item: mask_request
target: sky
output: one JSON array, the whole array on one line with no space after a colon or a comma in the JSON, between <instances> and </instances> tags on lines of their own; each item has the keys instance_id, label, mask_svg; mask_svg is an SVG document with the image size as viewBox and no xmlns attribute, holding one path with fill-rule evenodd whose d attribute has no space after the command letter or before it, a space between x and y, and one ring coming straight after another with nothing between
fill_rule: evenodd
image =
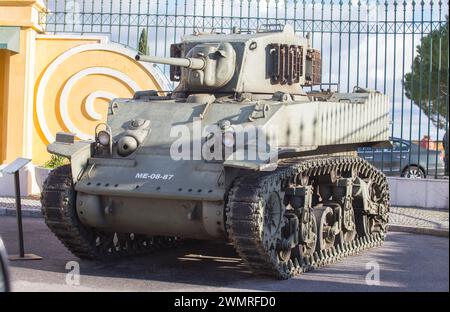
<instances>
[{"instance_id":1,"label":"sky","mask_svg":"<svg viewBox=\"0 0 450 312\"><path fill-rule=\"evenodd\" d=\"M395 11L394 0L383 1L365 0L342 1L342 12L338 0L315 1L251 0L160 0L149 1L145 0L99 1L85 0L71 1L51 0L49 4L50 11L57 13L50 21L48 29L56 32L97 33L108 34L113 41L135 48L142 28L148 28L150 53L162 56L169 54L170 44L181 40L182 33L192 33L194 26L210 30L213 25L216 31L228 32L232 25L244 28L254 28L259 17L262 24L267 17L270 23L294 24L300 35L304 35L303 26L308 31L313 31L312 39L313 47L322 50L323 83L339 83L341 93L351 91L355 85L372 88L389 95L392 107L393 127L394 136L402 136L406 139L417 139L425 134L435 139L441 139L445 131L436 129L423 112L403 95L402 78L410 70L420 38L421 26L426 33L439 27L439 20L444 21L448 10L447 2L442 1L442 7L437 0L430 7L430 1L425 1L423 8L418 0L413 10L412 1L399 1ZM352 20L351 26L352 34L348 34L348 19ZM367 35L366 23L371 32ZM359 24L361 34L357 34ZM321 26L326 32L321 34ZM411 33L414 20L414 33ZM162 67L166 72L169 67ZM338 33L341 25L342 32Z\"/></svg>"}]
</instances>

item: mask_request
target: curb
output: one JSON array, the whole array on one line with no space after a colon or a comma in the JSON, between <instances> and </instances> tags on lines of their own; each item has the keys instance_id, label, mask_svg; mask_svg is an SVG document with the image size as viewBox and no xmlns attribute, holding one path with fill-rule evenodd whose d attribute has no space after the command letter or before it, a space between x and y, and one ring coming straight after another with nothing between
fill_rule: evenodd
<instances>
[{"instance_id":1,"label":"curb","mask_svg":"<svg viewBox=\"0 0 450 312\"><path fill-rule=\"evenodd\" d=\"M429 235L441 237L449 237L449 229L440 229L430 228L418 227L408 226L404 225L390 224L388 228L388 231L397 232L402 232L416 234Z\"/></svg>"},{"instance_id":2,"label":"curb","mask_svg":"<svg viewBox=\"0 0 450 312\"><path fill-rule=\"evenodd\" d=\"M23 217L32 218L42 218L42 214L40 209L32 209L22 208L22 215ZM14 208L6 208L0 207L0 216L16 216L16 209Z\"/></svg>"}]
</instances>

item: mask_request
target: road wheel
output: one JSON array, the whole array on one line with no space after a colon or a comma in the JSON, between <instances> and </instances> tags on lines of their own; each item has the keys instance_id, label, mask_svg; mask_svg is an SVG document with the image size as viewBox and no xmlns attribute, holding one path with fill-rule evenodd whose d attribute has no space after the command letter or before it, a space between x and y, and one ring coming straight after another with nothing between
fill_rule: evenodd
<instances>
[{"instance_id":1,"label":"road wheel","mask_svg":"<svg viewBox=\"0 0 450 312\"><path fill-rule=\"evenodd\" d=\"M314 214L310 214L309 222L302 225L300 230L303 231L302 235L305 239L303 243L298 244L298 246L294 251L295 256L300 259L306 258L308 257L312 257L316 248L317 240L318 238L316 218Z\"/></svg>"},{"instance_id":2,"label":"road wheel","mask_svg":"<svg viewBox=\"0 0 450 312\"><path fill-rule=\"evenodd\" d=\"M420 168L416 166L409 166L402 172L401 177L404 177L412 179L424 179L426 176L424 171Z\"/></svg>"},{"instance_id":3,"label":"road wheel","mask_svg":"<svg viewBox=\"0 0 450 312\"><path fill-rule=\"evenodd\" d=\"M335 242L336 236L334 232L333 226L335 222L335 219L332 208L323 206L325 207L318 207L314 209L314 213L317 223L317 233L318 235L316 249L318 251L323 250L327 250L334 246Z\"/></svg>"}]
</instances>

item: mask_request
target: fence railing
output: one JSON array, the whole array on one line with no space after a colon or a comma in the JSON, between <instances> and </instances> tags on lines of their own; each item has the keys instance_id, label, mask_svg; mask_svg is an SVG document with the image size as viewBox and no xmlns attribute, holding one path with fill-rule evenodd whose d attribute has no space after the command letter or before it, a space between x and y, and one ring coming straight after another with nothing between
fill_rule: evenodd
<instances>
[{"instance_id":1,"label":"fence railing","mask_svg":"<svg viewBox=\"0 0 450 312\"><path fill-rule=\"evenodd\" d=\"M400 143L399 151L393 150L381 154L382 158L378 166L387 173L398 174L405 169L414 165L430 177L443 175L443 138L448 129L448 67L448 2L439 1L353 0L348 1L250 0L82 0L75 1L58 0L48 0L47 4L48 12L41 16L41 21L51 33L107 34L112 41L137 49L142 30L146 29L148 36L149 54L166 56L170 53L169 44L179 41L181 36L193 32L197 29L227 32L235 26L245 30L255 30L263 24L291 24L298 34L305 36L309 33L314 47L322 51L322 88L330 88L343 92L349 92L356 86L375 89L390 96L392 108L392 137L397 138ZM439 144L419 144L425 140L439 142ZM168 66L162 68L167 74ZM432 148L442 151L438 154Z\"/></svg>"}]
</instances>

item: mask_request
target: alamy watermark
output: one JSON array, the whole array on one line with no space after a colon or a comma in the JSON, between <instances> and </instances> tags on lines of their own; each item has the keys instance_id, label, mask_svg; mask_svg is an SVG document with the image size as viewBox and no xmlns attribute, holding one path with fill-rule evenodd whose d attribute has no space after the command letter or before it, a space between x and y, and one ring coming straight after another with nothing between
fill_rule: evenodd
<instances>
[{"instance_id":1,"label":"alamy watermark","mask_svg":"<svg viewBox=\"0 0 450 312\"><path fill-rule=\"evenodd\" d=\"M380 286L380 267L379 263L375 261L373 261L366 263L366 264L365 269L370 271L366 274L365 281L368 286Z\"/></svg>"},{"instance_id":2,"label":"alamy watermark","mask_svg":"<svg viewBox=\"0 0 450 312\"><path fill-rule=\"evenodd\" d=\"M66 13L64 22L69 25L82 25L81 4L77 1L67 1L65 5L65 9Z\"/></svg>"},{"instance_id":3,"label":"alamy watermark","mask_svg":"<svg viewBox=\"0 0 450 312\"><path fill-rule=\"evenodd\" d=\"M71 262L67 262L65 268L68 272L66 274L65 281L68 286L79 286L80 284L80 266L78 262L76 261L69 261Z\"/></svg>"},{"instance_id":4,"label":"alamy watermark","mask_svg":"<svg viewBox=\"0 0 450 312\"><path fill-rule=\"evenodd\" d=\"M200 118L194 118L191 127L184 125L177 125L171 128L170 137L175 139L171 145L170 150L170 155L173 160L195 160L218 161L246 161L257 162L265 165L261 170L275 170L278 159L278 140L277 129L273 126L241 125L233 125L228 121L224 121L218 124L203 126Z\"/></svg>"}]
</instances>

